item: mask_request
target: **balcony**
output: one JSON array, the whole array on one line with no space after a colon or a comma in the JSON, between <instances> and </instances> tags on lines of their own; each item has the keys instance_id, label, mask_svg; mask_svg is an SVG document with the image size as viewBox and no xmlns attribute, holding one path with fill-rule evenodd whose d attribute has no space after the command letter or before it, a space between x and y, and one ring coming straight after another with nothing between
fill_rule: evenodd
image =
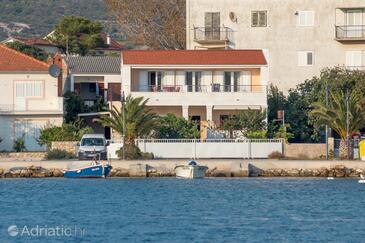
<instances>
[{"instance_id":1,"label":"balcony","mask_svg":"<svg viewBox=\"0 0 365 243\"><path fill-rule=\"evenodd\" d=\"M336 40L339 41L365 41L365 25L349 25L345 26L336 26Z\"/></svg>"},{"instance_id":2,"label":"balcony","mask_svg":"<svg viewBox=\"0 0 365 243\"><path fill-rule=\"evenodd\" d=\"M153 93L157 92L162 93L229 93L233 92L237 93L266 92L266 86L260 85L224 85L217 83L209 85L156 85L140 86L132 90L132 92L144 92Z\"/></svg>"},{"instance_id":3,"label":"balcony","mask_svg":"<svg viewBox=\"0 0 365 243\"><path fill-rule=\"evenodd\" d=\"M365 71L365 66L345 66L346 69L350 71Z\"/></svg>"},{"instance_id":4,"label":"balcony","mask_svg":"<svg viewBox=\"0 0 365 243\"><path fill-rule=\"evenodd\" d=\"M210 85L161 85L155 86L137 87L131 91L132 96L148 98L148 105L153 106L180 106L184 105L193 106L204 106L208 105L223 106L255 106L260 107L266 106L266 86L260 85L230 85L212 84Z\"/></svg>"},{"instance_id":5,"label":"balcony","mask_svg":"<svg viewBox=\"0 0 365 243\"><path fill-rule=\"evenodd\" d=\"M194 41L201 44L208 44L225 45L229 42L232 41L232 36L233 32L231 28L225 27L210 28L202 27L195 27L194 30Z\"/></svg>"}]
</instances>

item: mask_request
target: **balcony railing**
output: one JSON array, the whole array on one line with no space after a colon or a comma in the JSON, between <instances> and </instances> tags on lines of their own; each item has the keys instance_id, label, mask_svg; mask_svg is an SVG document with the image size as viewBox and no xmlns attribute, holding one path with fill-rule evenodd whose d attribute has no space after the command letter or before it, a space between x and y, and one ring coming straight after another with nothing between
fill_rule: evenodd
<instances>
[{"instance_id":1,"label":"balcony railing","mask_svg":"<svg viewBox=\"0 0 365 243\"><path fill-rule=\"evenodd\" d=\"M136 90L132 90L132 92L151 92L174 93L178 92L191 93L206 93L210 92L214 93L225 92L229 93L230 92L251 93L255 92L259 93L262 92L266 92L266 86L262 85L224 85L217 83L209 85L159 85L139 86Z\"/></svg>"},{"instance_id":2,"label":"balcony railing","mask_svg":"<svg viewBox=\"0 0 365 243\"><path fill-rule=\"evenodd\" d=\"M345 68L348 70L353 71L365 71L365 66L346 66Z\"/></svg>"},{"instance_id":3,"label":"balcony railing","mask_svg":"<svg viewBox=\"0 0 365 243\"><path fill-rule=\"evenodd\" d=\"M339 40L365 40L365 25L349 25L345 26L336 26L336 39Z\"/></svg>"},{"instance_id":4,"label":"balcony railing","mask_svg":"<svg viewBox=\"0 0 365 243\"><path fill-rule=\"evenodd\" d=\"M232 40L232 33L233 33L232 29L231 29L227 27L215 27L210 28L202 27L195 27L194 30L194 41L199 42L206 42L204 43L213 42L227 42Z\"/></svg>"}]
</instances>

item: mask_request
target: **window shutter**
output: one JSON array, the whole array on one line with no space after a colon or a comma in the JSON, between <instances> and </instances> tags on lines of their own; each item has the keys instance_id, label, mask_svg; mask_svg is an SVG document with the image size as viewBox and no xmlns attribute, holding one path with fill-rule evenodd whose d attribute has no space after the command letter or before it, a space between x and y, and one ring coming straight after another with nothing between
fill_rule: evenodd
<instances>
[{"instance_id":1,"label":"window shutter","mask_svg":"<svg viewBox=\"0 0 365 243\"><path fill-rule=\"evenodd\" d=\"M259 26L264 27L268 26L267 25L267 18L266 11L260 11L259 14Z\"/></svg>"},{"instance_id":2,"label":"window shutter","mask_svg":"<svg viewBox=\"0 0 365 243\"><path fill-rule=\"evenodd\" d=\"M298 26L314 26L314 11L298 11Z\"/></svg>"},{"instance_id":3,"label":"window shutter","mask_svg":"<svg viewBox=\"0 0 365 243\"><path fill-rule=\"evenodd\" d=\"M299 51L298 54L298 66L305 66L306 58L305 52L301 51Z\"/></svg>"},{"instance_id":4,"label":"window shutter","mask_svg":"<svg viewBox=\"0 0 365 243\"><path fill-rule=\"evenodd\" d=\"M213 21L212 14L214 13L206 12L205 15L205 28L212 28L213 26L212 19Z\"/></svg>"},{"instance_id":5,"label":"window shutter","mask_svg":"<svg viewBox=\"0 0 365 243\"><path fill-rule=\"evenodd\" d=\"M34 85L34 96L38 97L42 96L42 84L39 82L35 82Z\"/></svg>"},{"instance_id":6,"label":"window shutter","mask_svg":"<svg viewBox=\"0 0 365 243\"><path fill-rule=\"evenodd\" d=\"M253 27L257 27L259 23L259 18L258 14L259 16L258 12L252 12L252 25Z\"/></svg>"}]
</instances>

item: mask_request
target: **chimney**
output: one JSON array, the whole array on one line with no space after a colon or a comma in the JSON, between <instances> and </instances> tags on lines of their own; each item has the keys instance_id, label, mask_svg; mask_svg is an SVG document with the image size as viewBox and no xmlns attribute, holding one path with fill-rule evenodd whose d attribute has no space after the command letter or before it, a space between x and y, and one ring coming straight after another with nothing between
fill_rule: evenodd
<instances>
[{"instance_id":1,"label":"chimney","mask_svg":"<svg viewBox=\"0 0 365 243\"><path fill-rule=\"evenodd\" d=\"M111 43L111 38L109 34L107 34L106 39L106 43L109 47Z\"/></svg>"}]
</instances>

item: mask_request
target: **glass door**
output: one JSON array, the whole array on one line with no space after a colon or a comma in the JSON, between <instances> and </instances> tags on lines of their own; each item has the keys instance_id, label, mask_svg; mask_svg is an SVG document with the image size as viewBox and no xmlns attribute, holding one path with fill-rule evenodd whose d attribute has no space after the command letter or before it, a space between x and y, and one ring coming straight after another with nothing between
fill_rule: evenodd
<instances>
[{"instance_id":1,"label":"glass door","mask_svg":"<svg viewBox=\"0 0 365 243\"><path fill-rule=\"evenodd\" d=\"M356 9L358 10L348 10L347 13L347 37L356 38L362 37L363 33L362 34L363 22L363 11L360 9Z\"/></svg>"}]
</instances>

